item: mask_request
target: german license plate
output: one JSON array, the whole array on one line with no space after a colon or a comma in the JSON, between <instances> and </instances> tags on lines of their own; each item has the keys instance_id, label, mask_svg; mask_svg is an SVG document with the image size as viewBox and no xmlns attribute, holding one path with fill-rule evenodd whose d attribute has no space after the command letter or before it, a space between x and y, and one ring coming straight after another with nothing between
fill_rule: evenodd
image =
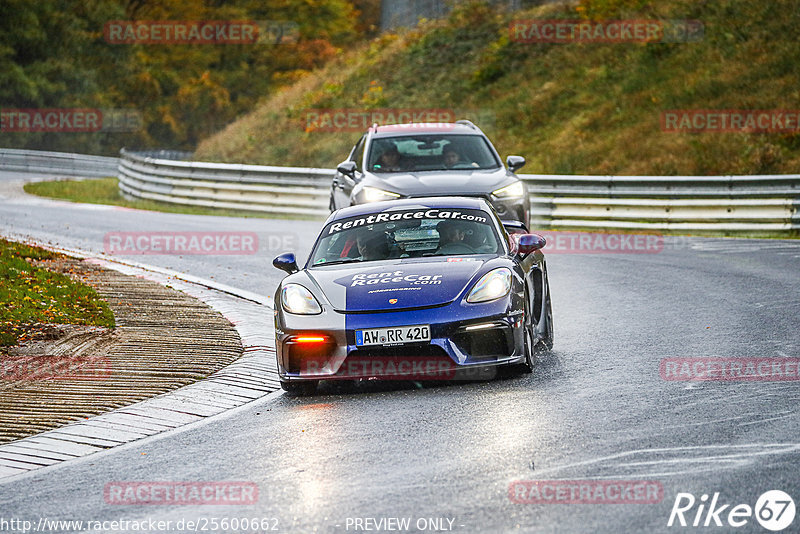
<instances>
[{"instance_id":1,"label":"german license plate","mask_svg":"<svg viewBox=\"0 0 800 534\"><path fill-rule=\"evenodd\" d=\"M431 341L429 325L415 325L407 326L360 330L356 330L356 346L406 344L404 343Z\"/></svg>"}]
</instances>

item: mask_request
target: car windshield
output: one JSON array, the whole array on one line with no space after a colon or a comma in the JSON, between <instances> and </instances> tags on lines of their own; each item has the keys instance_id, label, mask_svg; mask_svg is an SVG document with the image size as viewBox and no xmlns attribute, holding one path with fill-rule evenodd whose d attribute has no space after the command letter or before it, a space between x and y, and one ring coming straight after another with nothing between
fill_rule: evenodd
<instances>
[{"instance_id":1,"label":"car windshield","mask_svg":"<svg viewBox=\"0 0 800 534\"><path fill-rule=\"evenodd\" d=\"M369 171L382 173L389 172L493 169L501 165L484 137L479 135L428 134L423 135L388 137L377 138L371 143L367 167Z\"/></svg>"},{"instance_id":2,"label":"car windshield","mask_svg":"<svg viewBox=\"0 0 800 534\"><path fill-rule=\"evenodd\" d=\"M332 222L325 227L311 255L311 265L316 266L325 264L372 261L399 258L429 256L462 256L480 254L497 254L503 252L503 246L488 213L478 210L448 210L433 208L414 209L362 215Z\"/></svg>"}]
</instances>

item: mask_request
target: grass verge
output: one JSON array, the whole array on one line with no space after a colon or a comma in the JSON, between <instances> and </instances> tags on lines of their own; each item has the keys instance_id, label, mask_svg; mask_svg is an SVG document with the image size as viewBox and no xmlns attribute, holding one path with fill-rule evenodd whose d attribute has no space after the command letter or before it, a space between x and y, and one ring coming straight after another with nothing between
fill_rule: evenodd
<instances>
[{"instance_id":1,"label":"grass verge","mask_svg":"<svg viewBox=\"0 0 800 534\"><path fill-rule=\"evenodd\" d=\"M0 239L0 315L0 346L11 346L31 339L37 331L36 325L47 324L70 324L115 327L114 315L104 300L90 287L75 281L64 275L51 272L33 265L32 261L64 258L65 257L42 249Z\"/></svg>"},{"instance_id":2,"label":"grass verge","mask_svg":"<svg viewBox=\"0 0 800 534\"><path fill-rule=\"evenodd\" d=\"M95 179L45 181L25 184L24 188L25 192L43 197L83 203L111 205L129 208L170 213L212 216L226 216L248 218L293 219L303 219L303 217L293 217L284 215L261 213L241 210L172 204L149 200L128 200L120 194L118 186L118 179L113 177Z\"/></svg>"}]
</instances>

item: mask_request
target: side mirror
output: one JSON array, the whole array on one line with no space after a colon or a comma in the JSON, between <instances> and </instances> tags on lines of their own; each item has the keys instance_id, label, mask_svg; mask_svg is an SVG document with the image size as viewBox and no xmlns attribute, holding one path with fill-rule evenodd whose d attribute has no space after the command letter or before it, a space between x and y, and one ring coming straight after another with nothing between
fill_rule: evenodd
<instances>
[{"instance_id":1,"label":"side mirror","mask_svg":"<svg viewBox=\"0 0 800 534\"><path fill-rule=\"evenodd\" d=\"M346 161L341 163L337 167L337 171L342 174L347 176L353 179L355 178L356 163L352 161Z\"/></svg>"},{"instance_id":2,"label":"side mirror","mask_svg":"<svg viewBox=\"0 0 800 534\"><path fill-rule=\"evenodd\" d=\"M515 172L526 164L525 158L520 156L510 155L506 161L508 169L512 172Z\"/></svg>"},{"instance_id":3,"label":"side mirror","mask_svg":"<svg viewBox=\"0 0 800 534\"><path fill-rule=\"evenodd\" d=\"M284 271L289 274L292 274L299 271L296 261L295 253L288 252L278 255L273 261L273 266L279 269Z\"/></svg>"},{"instance_id":4,"label":"side mirror","mask_svg":"<svg viewBox=\"0 0 800 534\"><path fill-rule=\"evenodd\" d=\"M546 240L544 237L537 234L521 234L517 241L518 245L517 254L523 255L531 253L542 248L546 245Z\"/></svg>"}]
</instances>

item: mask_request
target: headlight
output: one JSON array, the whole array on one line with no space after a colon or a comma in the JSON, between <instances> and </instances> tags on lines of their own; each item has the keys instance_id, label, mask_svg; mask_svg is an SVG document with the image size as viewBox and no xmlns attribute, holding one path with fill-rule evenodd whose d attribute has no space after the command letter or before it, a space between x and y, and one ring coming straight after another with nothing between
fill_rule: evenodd
<instances>
[{"instance_id":1,"label":"headlight","mask_svg":"<svg viewBox=\"0 0 800 534\"><path fill-rule=\"evenodd\" d=\"M374 202L388 200L390 200L401 197L399 194L367 186L363 188L364 197L367 202Z\"/></svg>"},{"instance_id":2,"label":"headlight","mask_svg":"<svg viewBox=\"0 0 800 534\"><path fill-rule=\"evenodd\" d=\"M308 289L298 284L288 284L283 287L281 294L281 300L283 308L287 312L295 314L310 315L318 314L322 311L320 305Z\"/></svg>"},{"instance_id":3,"label":"headlight","mask_svg":"<svg viewBox=\"0 0 800 534\"><path fill-rule=\"evenodd\" d=\"M519 181L507 186L499 189L492 192L493 195L498 198L504 198L519 197L523 196L524 192L524 188L522 182Z\"/></svg>"},{"instance_id":4,"label":"headlight","mask_svg":"<svg viewBox=\"0 0 800 534\"><path fill-rule=\"evenodd\" d=\"M485 274L475 285L467 297L466 302L473 303L484 302L500 298L508 294L511 288L511 271L507 268L503 267L491 271Z\"/></svg>"}]
</instances>

